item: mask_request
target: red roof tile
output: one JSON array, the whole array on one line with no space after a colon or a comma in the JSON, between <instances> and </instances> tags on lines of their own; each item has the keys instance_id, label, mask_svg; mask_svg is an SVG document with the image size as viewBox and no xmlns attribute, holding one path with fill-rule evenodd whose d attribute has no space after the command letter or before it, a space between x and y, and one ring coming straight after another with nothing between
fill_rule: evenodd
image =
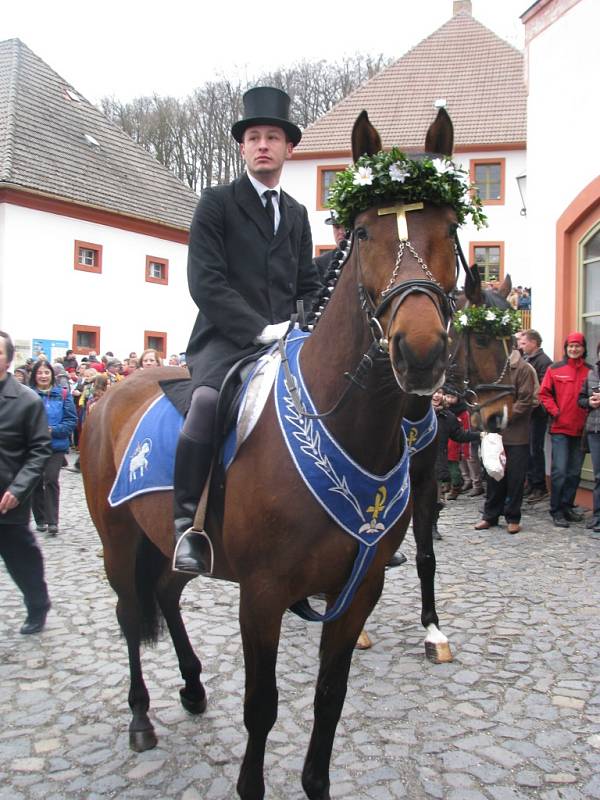
<instances>
[{"instance_id":1,"label":"red roof tile","mask_svg":"<svg viewBox=\"0 0 600 800\"><path fill-rule=\"evenodd\" d=\"M296 153L349 151L349 134L355 119L364 107L381 135L384 147L422 148L426 131L434 116L434 100L444 98L454 125L455 147L508 144L513 146L526 141L526 93L523 71L523 54L476 20L467 11L459 13L394 63L365 83L305 130Z\"/></svg>"}]
</instances>

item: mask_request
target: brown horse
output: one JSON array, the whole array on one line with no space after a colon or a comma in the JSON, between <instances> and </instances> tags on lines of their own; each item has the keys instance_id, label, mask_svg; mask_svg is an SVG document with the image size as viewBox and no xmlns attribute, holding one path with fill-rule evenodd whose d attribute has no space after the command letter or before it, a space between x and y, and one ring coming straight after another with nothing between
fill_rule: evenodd
<instances>
[{"instance_id":1,"label":"brown horse","mask_svg":"<svg viewBox=\"0 0 600 800\"><path fill-rule=\"evenodd\" d=\"M504 428L512 415L514 388L511 382L509 359L512 346L511 336L500 337L478 334L466 330L458 334L451 332L449 371L455 382L466 389L465 398L471 410L471 416L474 424L487 430L496 432ZM509 274L497 290L484 289L481 284L480 274L477 267L465 268L465 290L456 297L458 310L470 305L509 310L511 307L506 298L512 286Z\"/></svg>"},{"instance_id":2,"label":"brown horse","mask_svg":"<svg viewBox=\"0 0 600 800\"><path fill-rule=\"evenodd\" d=\"M510 342L508 338L484 337L464 332L459 334L451 330L447 375L448 381L464 391L468 399L474 428L497 432L502 426L502 420L508 420L512 416L513 396L510 369L506 369ZM439 628L439 620L436 612L434 586L436 563L432 537L432 526L437 499L437 482L435 476L437 439L411 458L410 474L413 509L412 527L416 546L416 564L421 586L421 623L426 628L425 649L427 657L436 664L453 660L450 644ZM484 290L476 264L470 267L464 262L465 286L456 299L457 309L463 309L466 304L506 309L510 307L506 298L512 286L509 274L497 290ZM411 395L406 406L406 417L414 420L423 418L430 408L430 398ZM370 647L372 642L368 634L363 630L360 646Z\"/></svg>"},{"instance_id":3,"label":"brown horse","mask_svg":"<svg viewBox=\"0 0 600 800\"><path fill-rule=\"evenodd\" d=\"M318 409L331 408L348 387L344 372L352 373L373 342L373 328L364 307L367 296L373 308L380 306L379 325L389 343L389 354L379 356L337 413L327 419L327 428L351 457L371 474L384 475L400 460L405 445L400 423L408 409L413 414L428 406L428 397L443 380L447 359L448 296L455 286L454 232L457 220L452 207L426 204L409 215L408 227L415 256L407 254L400 264L396 219L371 207L355 218L351 250L329 304L301 353L303 375ZM309 596L325 592L330 607L345 584L355 560L357 545L316 502L297 473L279 432L272 394L255 428L227 473L223 515L210 508L205 527L215 546L215 575L237 581L240 587L240 621L246 673L244 720L249 737L236 790L243 800L264 798L263 762L267 736L277 717L276 661L282 617L286 609ZM170 494L145 495L112 509L106 499L126 445L143 410L159 395L156 370L130 377L110 392L87 422L80 456L89 508L103 543L106 573L118 597L117 616L127 641L131 675L129 702L132 712L130 740L131 748L144 751L157 743L148 715L149 697L141 674L140 643L157 635L157 603L173 639L185 685L180 694L184 707L195 714L203 711L207 702L200 678L201 666L191 647L179 611L179 597L189 577L170 571L173 542ZM308 798L329 799L329 764L336 727L342 710L353 649L359 633L382 592L385 565L403 540L413 511L410 500L402 516L383 538L349 608L340 618L323 625L312 734L301 780ZM438 625L432 598L435 562L424 508L416 508L417 558L424 600L424 624ZM363 111L355 124L352 136L353 156L379 152L380 138ZM427 134L427 152L451 155L452 129L449 117L442 110Z\"/></svg>"}]
</instances>

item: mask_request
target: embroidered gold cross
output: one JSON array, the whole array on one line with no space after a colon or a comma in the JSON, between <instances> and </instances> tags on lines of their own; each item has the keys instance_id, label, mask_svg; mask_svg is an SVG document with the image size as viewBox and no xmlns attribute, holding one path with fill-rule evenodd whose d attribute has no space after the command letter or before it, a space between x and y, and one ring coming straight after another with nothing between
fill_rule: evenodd
<instances>
[{"instance_id":1,"label":"embroidered gold cross","mask_svg":"<svg viewBox=\"0 0 600 800\"><path fill-rule=\"evenodd\" d=\"M415 427L411 427L407 436L407 443L409 447L412 447L418 439L418 429Z\"/></svg>"},{"instance_id":2,"label":"embroidered gold cross","mask_svg":"<svg viewBox=\"0 0 600 800\"><path fill-rule=\"evenodd\" d=\"M396 206L386 208L378 209L378 216L395 213L397 219L398 237L400 241L408 241L408 232L405 212L424 209L423 202L418 203L394 205Z\"/></svg>"},{"instance_id":3,"label":"embroidered gold cross","mask_svg":"<svg viewBox=\"0 0 600 800\"><path fill-rule=\"evenodd\" d=\"M376 495L374 505L367 507L367 513L373 513L372 525L374 525L379 515L385 507L385 503L387 496L387 490L384 484L378 488Z\"/></svg>"}]
</instances>

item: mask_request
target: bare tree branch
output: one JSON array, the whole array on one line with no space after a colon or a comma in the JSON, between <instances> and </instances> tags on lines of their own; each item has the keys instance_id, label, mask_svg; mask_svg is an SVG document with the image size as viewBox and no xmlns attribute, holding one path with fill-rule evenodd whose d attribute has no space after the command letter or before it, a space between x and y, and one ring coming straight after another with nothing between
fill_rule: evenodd
<instances>
[{"instance_id":1,"label":"bare tree branch","mask_svg":"<svg viewBox=\"0 0 600 800\"><path fill-rule=\"evenodd\" d=\"M337 103L391 62L381 54L375 56L356 54L335 62L320 61L314 62L302 61L259 76L244 84L221 77L199 87L185 99L157 96L136 98L130 103L124 104L114 98L103 98L99 106L104 114L195 191L214 184L227 183L242 173L243 165L238 146L231 136L231 125L242 116L242 95L249 86L270 85L284 90L292 97L290 116L301 128L305 128L328 111Z\"/></svg>"}]
</instances>

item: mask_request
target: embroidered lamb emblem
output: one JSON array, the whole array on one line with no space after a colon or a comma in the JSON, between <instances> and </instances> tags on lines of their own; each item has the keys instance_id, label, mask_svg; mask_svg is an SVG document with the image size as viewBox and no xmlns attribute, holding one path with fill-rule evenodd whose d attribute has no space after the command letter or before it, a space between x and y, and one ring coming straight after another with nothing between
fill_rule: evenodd
<instances>
[{"instance_id":1,"label":"embroidered lamb emblem","mask_svg":"<svg viewBox=\"0 0 600 800\"><path fill-rule=\"evenodd\" d=\"M150 453L152 449L152 440L147 438L136 446L134 454L130 459L129 466L129 481L131 482L137 479L136 473L139 469L139 477L142 478L149 465L147 457Z\"/></svg>"}]
</instances>

